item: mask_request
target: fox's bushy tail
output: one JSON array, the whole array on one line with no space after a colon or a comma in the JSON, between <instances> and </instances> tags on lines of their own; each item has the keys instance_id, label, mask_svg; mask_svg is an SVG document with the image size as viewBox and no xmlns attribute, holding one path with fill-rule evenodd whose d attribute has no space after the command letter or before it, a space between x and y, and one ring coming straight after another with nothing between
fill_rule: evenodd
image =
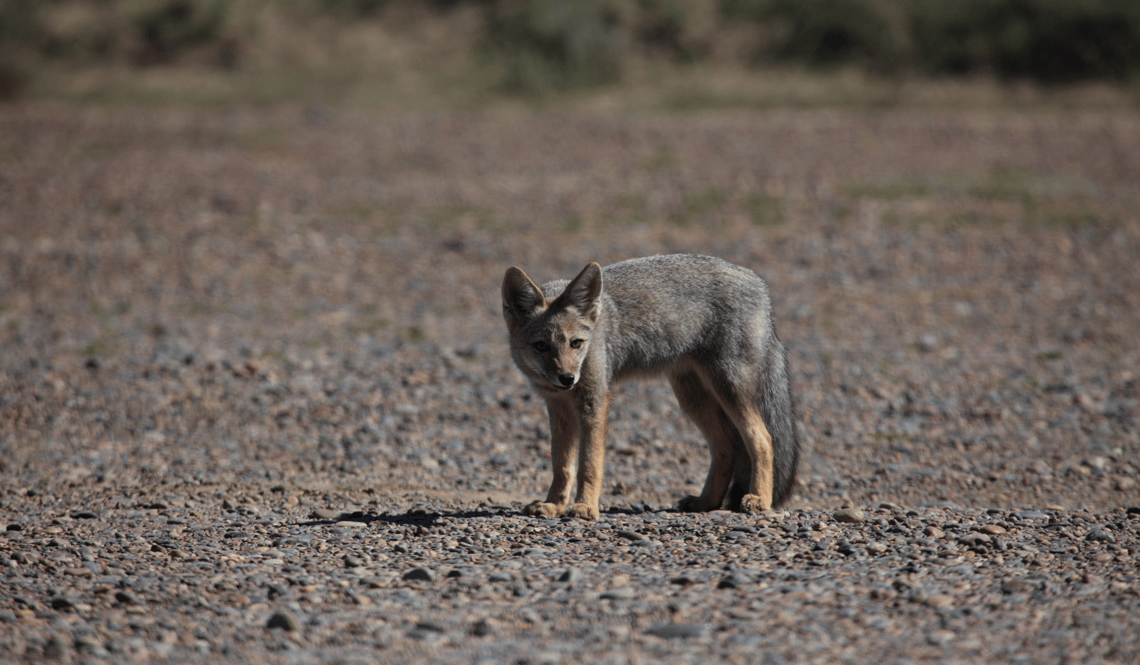
<instances>
[{"instance_id":1,"label":"fox's bushy tail","mask_svg":"<svg viewBox=\"0 0 1140 665\"><path fill-rule=\"evenodd\" d=\"M763 348L767 351L762 359L761 382L758 393L759 410L772 439L773 457L773 507L778 507L789 499L795 488L800 449L797 425L797 417L785 349L772 329L765 333ZM747 453L741 445L734 452L734 476L729 496L729 507L735 510L739 509L742 498L750 485L752 463Z\"/></svg>"}]
</instances>

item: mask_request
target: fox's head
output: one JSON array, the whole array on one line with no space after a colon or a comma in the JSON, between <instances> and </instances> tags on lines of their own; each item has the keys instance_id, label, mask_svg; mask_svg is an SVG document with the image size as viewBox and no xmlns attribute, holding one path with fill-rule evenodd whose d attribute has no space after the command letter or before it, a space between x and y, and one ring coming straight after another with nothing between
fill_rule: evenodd
<instances>
[{"instance_id":1,"label":"fox's head","mask_svg":"<svg viewBox=\"0 0 1140 665\"><path fill-rule=\"evenodd\" d=\"M507 269L502 286L503 311L510 337L512 355L521 369L536 386L564 390L575 388L581 376L581 369L588 352L592 332L600 317L602 284L601 269L597 263L591 263L566 285L562 292L549 302L541 289L517 266Z\"/></svg>"}]
</instances>

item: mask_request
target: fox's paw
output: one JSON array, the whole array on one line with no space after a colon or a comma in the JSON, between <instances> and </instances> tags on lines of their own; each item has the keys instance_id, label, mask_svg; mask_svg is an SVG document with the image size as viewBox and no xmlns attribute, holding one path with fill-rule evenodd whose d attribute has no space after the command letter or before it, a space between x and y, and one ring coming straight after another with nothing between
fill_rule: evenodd
<instances>
[{"instance_id":1,"label":"fox's paw","mask_svg":"<svg viewBox=\"0 0 1140 665\"><path fill-rule=\"evenodd\" d=\"M763 512L771 508L771 502L766 500L759 495L751 494L747 494L742 497L740 505L740 511L746 513L758 513Z\"/></svg>"},{"instance_id":2,"label":"fox's paw","mask_svg":"<svg viewBox=\"0 0 1140 665\"><path fill-rule=\"evenodd\" d=\"M523 510L525 515L539 517L559 517L563 512L563 507L556 504L540 501L535 501L525 506Z\"/></svg>"},{"instance_id":3,"label":"fox's paw","mask_svg":"<svg viewBox=\"0 0 1140 665\"><path fill-rule=\"evenodd\" d=\"M590 520L597 520L600 514L598 507L585 503L574 503L566 511L566 516Z\"/></svg>"},{"instance_id":4,"label":"fox's paw","mask_svg":"<svg viewBox=\"0 0 1140 665\"><path fill-rule=\"evenodd\" d=\"M680 500L677 505L677 509L681 512L706 512L712 509L706 506L700 496L691 495L687 495Z\"/></svg>"}]
</instances>

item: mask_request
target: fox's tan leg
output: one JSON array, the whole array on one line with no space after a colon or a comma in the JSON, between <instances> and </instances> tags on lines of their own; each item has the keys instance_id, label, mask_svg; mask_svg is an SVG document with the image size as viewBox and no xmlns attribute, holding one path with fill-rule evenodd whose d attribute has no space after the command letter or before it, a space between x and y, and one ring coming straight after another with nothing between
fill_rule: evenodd
<instances>
[{"instance_id":1,"label":"fox's tan leg","mask_svg":"<svg viewBox=\"0 0 1140 665\"><path fill-rule=\"evenodd\" d=\"M574 480L578 456L579 426L577 410L572 400L566 399L555 401L549 401L547 405L551 431L551 457L553 478L545 501L535 501L525 507L524 513L533 516L560 516L564 513L569 502L571 486Z\"/></svg>"},{"instance_id":2,"label":"fox's tan leg","mask_svg":"<svg viewBox=\"0 0 1140 665\"><path fill-rule=\"evenodd\" d=\"M605 444L608 422L608 414L610 395L607 390L596 402L584 399L581 408L577 501L566 510L566 516L595 520L600 516L600 500L604 471Z\"/></svg>"},{"instance_id":3,"label":"fox's tan leg","mask_svg":"<svg viewBox=\"0 0 1140 665\"><path fill-rule=\"evenodd\" d=\"M716 397L706 388L701 379L695 372L684 372L671 376L670 381L681 408L697 426L706 439L710 454L710 467L700 496L687 496L678 503L679 510L689 512L700 512L720 509L731 482L733 454L733 438L738 435L734 426L721 409Z\"/></svg>"},{"instance_id":4,"label":"fox's tan leg","mask_svg":"<svg viewBox=\"0 0 1140 665\"><path fill-rule=\"evenodd\" d=\"M771 436L762 418L756 409L748 408L741 411L736 422L752 464L751 482L747 492L741 499L740 510L747 513L760 512L771 509L773 500L773 448Z\"/></svg>"}]
</instances>

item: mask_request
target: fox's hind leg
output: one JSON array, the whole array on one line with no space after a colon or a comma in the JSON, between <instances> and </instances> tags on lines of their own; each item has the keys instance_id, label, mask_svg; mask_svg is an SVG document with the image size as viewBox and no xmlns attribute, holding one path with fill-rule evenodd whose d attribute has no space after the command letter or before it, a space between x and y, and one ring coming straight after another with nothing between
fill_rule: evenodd
<instances>
[{"instance_id":1,"label":"fox's hind leg","mask_svg":"<svg viewBox=\"0 0 1140 665\"><path fill-rule=\"evenodd\" d=\"M758 512L770 509L773 504L773 463L774 459L773 440L759 408L758 395L749 387L756 384L747 371L727 369L714 365L709 367L701 366L697 371L707 393L716 400L721 418L728 421L727 429L731 430L731 436L723 439L732 444L726 452L728 469L725 473L726 481L725 493L729 490L727 481L734 479L731 498L732 508L745 512ZM741 466L747 464L751 472L747 475ZM748 459L738 459L744 450ZM744 487L737 486L743 481Z\"/></svg>"},{"instance_id":2,"label":"fox's hind leg","mask_svg":"<svg viewBox=\"0 0 1140 665\"><path fill-rule=\"evenodd\" d=\"M770 509L773 503L773 445L771 436L758 410L754 408L745 408L736 421L751 462L751 477L746 491L740 499L739 510L743 512L758 512Z\"/></svg>"},{"instance_id":3,"label":"fox's hind leg","mask_svg":"<svg viewBox=\"0 0 1140 665\"><path fill-rule=\"evenodd\" d=\"M700 512L720 509L732 481L734 450L743 450L737 429L724 411L715 395L708 389L700 376L694 371L678 371L670 376L670 382L682 409L704 435L710 452L710 467L700 496L687 496L678 503L679 510L689 512Z\"/></svg>"}]
</instances>

